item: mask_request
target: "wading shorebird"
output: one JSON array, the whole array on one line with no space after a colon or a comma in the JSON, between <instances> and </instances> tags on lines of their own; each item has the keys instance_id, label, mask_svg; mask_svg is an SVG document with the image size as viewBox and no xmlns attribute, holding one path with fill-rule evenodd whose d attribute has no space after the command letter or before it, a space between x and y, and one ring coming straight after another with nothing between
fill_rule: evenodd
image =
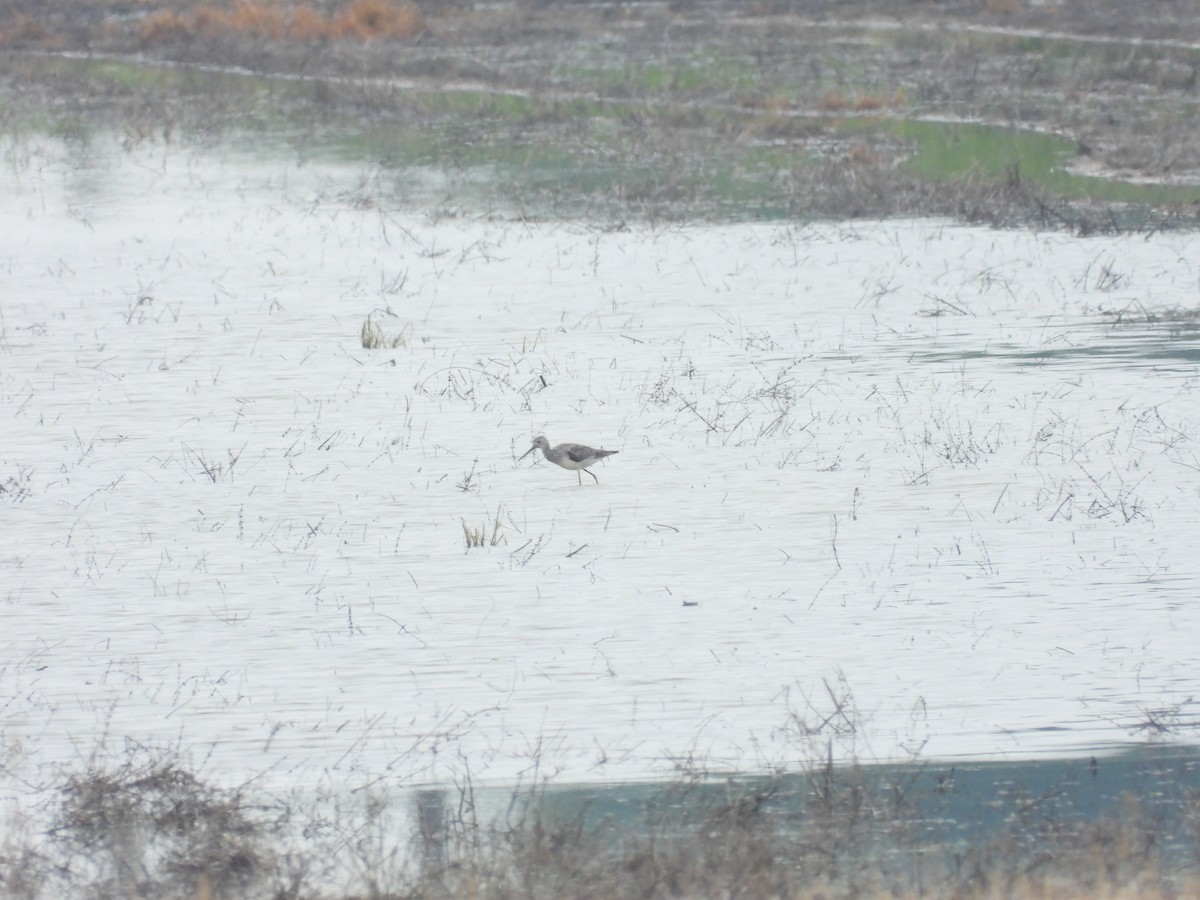
<instances>
[{"instance_id":1,"label":"wading shorebird","mask_svg":"<svg viewBox=\"0 0 1200 900\"><path fill-rule=\"evenodd\" d=\"M618 452L598 449L575 443L565 443L552 447L544 436L539 435L535 438L531 447L518 461L538 449L542 450L546 459L563 468L577 471L577 478L581 486L580 471L586 471L588 467L600 459ZM598 482L598 477L589 471L587 473Z\"/></svg>"}]
</instances>

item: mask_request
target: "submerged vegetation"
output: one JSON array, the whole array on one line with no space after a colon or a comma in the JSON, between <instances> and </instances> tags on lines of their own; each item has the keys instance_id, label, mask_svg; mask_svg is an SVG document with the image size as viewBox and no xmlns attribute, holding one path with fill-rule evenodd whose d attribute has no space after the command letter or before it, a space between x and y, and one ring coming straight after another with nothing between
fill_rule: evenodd
<instances>
[{"instance_id":1,"label":"submerged vegetation","mask_svg":"<svg viewBox=\"0 0 1200 900\"><path fill-rule=\"evenodd\" d=\"M452 212L465 207L507 215L625 220L754 220L936 215L989 224L1065 228L1082 233L1195 226L1200 219L1200 151L1196 143L1200 23L1194 9L1178 4L1166 16L1132 13L1118 2L917 6L886 0L850 4L681 2L666 4L404 2L399 0L147 4L128 16L101 0L15 4L0 25L2 112L11 133L47 128L81 139L117 128L125 144L166 139L225 140L361 161L387 174L396 201Z\"/></svg>"}]
</instances>

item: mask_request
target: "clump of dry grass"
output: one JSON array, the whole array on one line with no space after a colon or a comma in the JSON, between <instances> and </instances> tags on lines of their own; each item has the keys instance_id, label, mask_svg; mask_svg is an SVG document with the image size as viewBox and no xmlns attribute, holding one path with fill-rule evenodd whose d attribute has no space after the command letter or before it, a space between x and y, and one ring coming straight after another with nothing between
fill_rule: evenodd
<instances>
[{"instance_id":1,"label":"clump of dry grass","mask_svg":"<svg viewBox=\"0 0 1200 900\"><path fill-rule=\"evenodd\" d=\"M491 527L491 533L488 532L488 526L486 522L481 526L477 527L467 524L465 519L460 519L463 528L466 550L488 546L494 547L506 540L501 530L501 525L500 521L502 510L498 509Z\"/></svg>"},{"instance_id":2,"label":"clump of dry grass","mask_svg":"<svg viewBox=\"0 0 1200 900\"><path fill-rule=\"evenodd\" d=\"M419 9L410 3L396 3L389 0L354 0L331 22L335 35L343 37L350 36L365 40L380 37L407 39L416 36L422 30L422 19Z\"/></svg>"},{"instance_id":3,"label":"clump of dry grass","mask_svg":"<svg viewBox=\"0 0 1200 900\"><path fill-rule=\"evenodd\" d=\"M389 334L377 323L369 315L360 328L360 339L363 349L394 349L408 346L411 335L411 326L407 326L398 332Z\"/></svg>"},{"instance_id":4,"label":"clump of dry grass","mask_svg":"<svg viewBox=\"0 0 1200 900\"><path fill-rule=\"evenodd\" d=\"M113 768L93 768L68 776L60 791L57 813L49 831L49 844L41 853L24 858L49 863L46 873L25 880L39 887L25 896L92 896L223 897L264 895L278 878L280 860L270 839L275 824L265 806L251 805L239 790L223 790L204 783L178 760L167 756L145 758L136 754Z\"/></svg>"}]
</instances>

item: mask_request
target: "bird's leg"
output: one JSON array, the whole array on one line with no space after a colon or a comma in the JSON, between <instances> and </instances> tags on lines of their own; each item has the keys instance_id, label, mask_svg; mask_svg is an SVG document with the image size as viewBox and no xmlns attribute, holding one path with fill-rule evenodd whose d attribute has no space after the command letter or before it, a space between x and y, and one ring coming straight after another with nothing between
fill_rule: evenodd
<instances>
[{"instance_id":1,"label":"bird's leg","mask_svg":"<svg viewBox=\"0 0 1200 900\"><path fill-rule=\"evenodd\" d=\"M586 469L582 469L578 471L585 472L593 477L598 485L598 477L593 474L590 470ZM581 484L581 478L580 481Z\"/></svg>"}]
</instances>

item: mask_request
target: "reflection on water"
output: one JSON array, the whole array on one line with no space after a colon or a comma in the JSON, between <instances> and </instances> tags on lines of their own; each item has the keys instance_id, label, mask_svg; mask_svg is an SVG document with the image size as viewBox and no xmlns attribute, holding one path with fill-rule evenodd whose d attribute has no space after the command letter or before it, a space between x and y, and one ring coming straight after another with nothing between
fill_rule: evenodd
<instances>
[{"instance_id":1,"label":"reflection on water","mask_svg":"<svg viewBox=\"0 0 1200 900\"><path fill-rule=\"evenodd\" d=\"M1035 349L1030 349L1029 343L983 342L983 349L941 350L924 354L922 358L930 364L1001 357L1020 364L1038 366L1062 364L1092 369L1107 365L1121 368L1149 365L1182 373L1194 372L1200 361L1200 312L1192 310L1186 314L1195 320L1170 323L1141 320L1107 323L1091 315L1072 324L1060 321L1055 327L1054 339ZM971 347L980 347L979 341L973 339Z\"/></svg>"},{"instance_id":2,"label":"reflection on water","mask_svg":"<svg viewBox=\"0 0 1200 900\"><path fill-rule=\"evenodd\" d=\"M855 722L837 753L862 759L1092 753L1147 733L1192 739L1200 470L1196 416L1196 237L1074 238L914 223L597 230L578 224L425 219L356 170L158 150L70 159L51 144L6 169L2 387L5 546L0 551L8 651L6 729L21 739L13 772L73 759L79 747L120 738L201 748L215 769L294 781L513 779L537 765L558 780L616 781L661 775L688 758L719 772L794 768L836 707ZM537 432L621 451L598 465L599 486L521 453ZM358 339L365 317L412 338L407 346L367 352ZM469 548L464 529L485 527L496 542Z\"/></svg>"}]
</instances>

